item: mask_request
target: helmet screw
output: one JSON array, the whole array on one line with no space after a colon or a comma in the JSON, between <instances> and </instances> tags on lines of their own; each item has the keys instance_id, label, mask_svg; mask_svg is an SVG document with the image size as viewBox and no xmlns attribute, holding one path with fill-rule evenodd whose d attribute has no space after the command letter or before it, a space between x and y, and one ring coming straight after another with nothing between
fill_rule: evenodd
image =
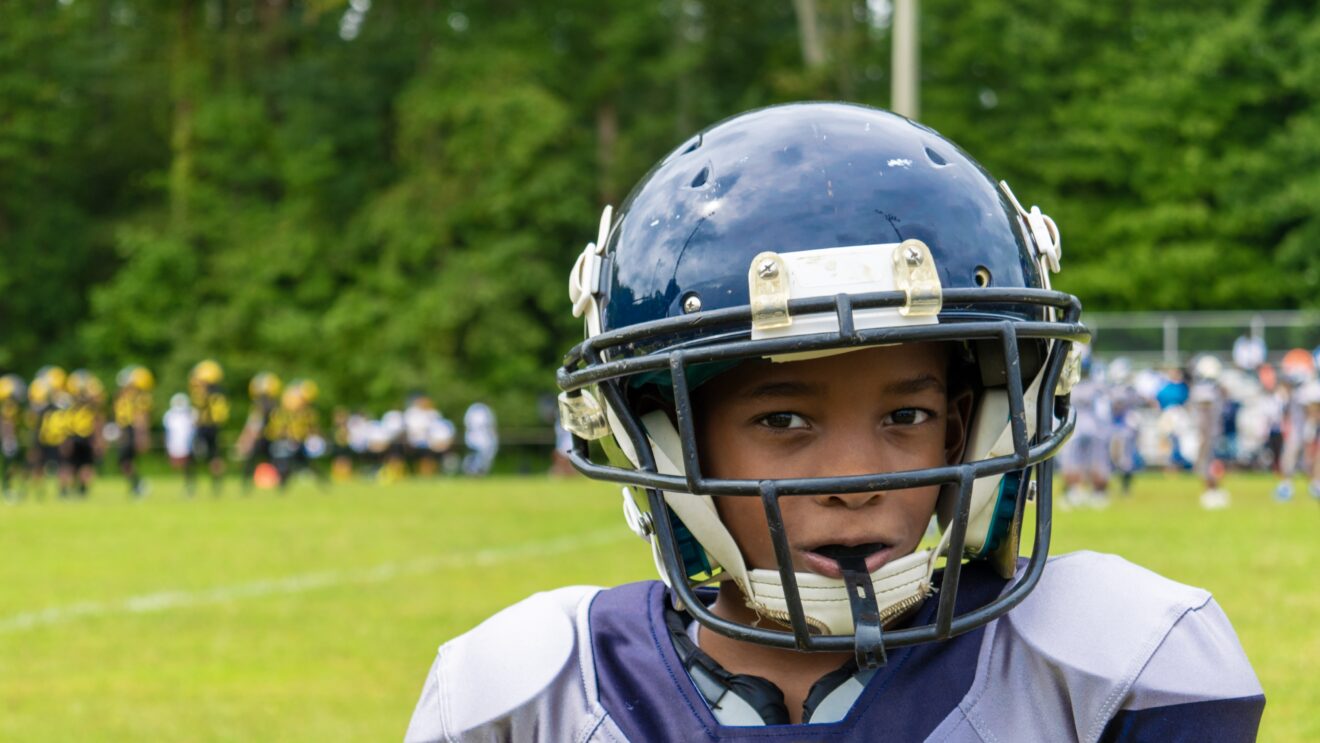
<instances>
[{"instance_id":1,"label":"helmet screw","mask_svg":"<svg viewBox=\"0 0 1320 743\"><path fill-rule=\"evenodd\" d=\"M920 266L923 262L923 257L921 252L916 246L910 246L904 249L903 257L909 266Z\"/></svg>"},{"instance_id":2,"label":"helmet screw","mask_svg":"<svg viewBox=\"0 0 1320 743\"><path fill-rule=\"evenodd\" d=\"M701 310L702 304L698 295L694 294L689 294L683 301L682 307L684 313L693 313Z\"/></svg>"},{"instance_id":3,"label":"helmet screw","mask_svg":"<svg viewBox=\"0 0 1320 743\"><path fill-rule=\"evenodd\" d=\"M767 259L760 263L757 269L758 276L763 279L772 279L778 276L779 271L777 263L773 260Z\"/></svg>"}]
</instances>

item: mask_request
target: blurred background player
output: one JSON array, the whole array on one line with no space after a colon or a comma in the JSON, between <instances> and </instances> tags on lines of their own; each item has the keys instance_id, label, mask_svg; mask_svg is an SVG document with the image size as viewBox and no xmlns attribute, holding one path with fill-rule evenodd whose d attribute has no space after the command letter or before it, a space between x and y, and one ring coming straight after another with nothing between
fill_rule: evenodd
<instances>
[{"instance_id":1,"label":"blurred background player","mask_svg":"<svg viewBox=\"0 0 1320 743\"><path fill-rule=\"evenodd\" d=\"M420 392L414 392L408 396L407 405L403 413L405 457L415 475L427 477L435 476L438 470L439 458L431 446L431 435L433 428L441 421L441 416L428 396Z\"/></svg>"},{"instance_id":2,"label":"blurred background player","mask_svg":"<svg viewBox=\"0 0 1320 743\"><path fill-rule=\"evenodd\" d=\"M28 391L30 429L33 443L29 453L29 476L37 496L44 498L45 492L44 483L48 477L57 476L60 465L60 447L65 437L63 411L59 405L68 406L63 387L65 377L63 370L56 367L43 367L34 378Z\"/></svg>"},{"instance_id":3,"label":"blurred background player","mask_svg":"<svg viewBox=\"0 0 1320 743\"><path fill-rule=\"evenodd\" d=\"M1291 500L1293 493L1293 477L1304 470L1307 433L1306 395L1308 384L1315 379L1315 362L1312 354L1301 348L1293 348L1281 359L1279 372L1280 440L1277 470L1280 479L1275 490L1275 498L1281 501Z\"/></svg>"},{"instance_id":4,"label":"blurred background player","mask_svg":"<svg viewBox=\"0 0 1320 743\"><path fill-rule=\"evenodd\" d=\"M481 402L474 402L466 410L464 416L464 424L465 444L467 451L463 464L464 473L471 476L483 476L489 473L493 464L499 443L495 416L490 407Z\"/></svg>"},{"instance_id":5,"label":"blurred background player","mask_svg":"<svg viewBox=\"0 0 1320 743\"><path fill-rule=\"evenodd\" d=\"M1303 438L1304 464L1303 469L1308 479L1308 492L1312 498L1320 500L1320 381L1312 379L1299 389L1299 400L1305 411Z\"/></svg>"},{"instance_id":6,"label":"blurred background player","mask_svg":"<svg viewBox=\"0 0 1320 743\"><path fill-rule=\"evenodd\" d=\"M418 475L433 476L437 470L437 461L430 450L429 435L432 424L441 417L429 398L424 393L415 392L408 395L405 408L402 413L404 441L404 456L413 473Z\"/></svg>"},{"instance_id":7,"label":"blurred background player","mask_svg":"<svg viewBox=\"0 0 1320 743\"><path fill-rule=\"evenodd\" d=\"M25 418L26 386L22 378L15 374L7 374L0 378L0 492L6 500L15 500L21 497L24 485L14 488L15 476L25 471L24 450L22 439Z\"/></svg>"},{"instance_id":8,"label":"blurred background player","mask_svg":"<svg viewBox=\"0 0 1320 743\"><path fill-rule=\"evenodd\" d=\"M282 383L278 376L270 372L260 372L250 380L249 387L251 406L238 442L238 452L245 460L242 482L243 493L250 492L257 467L263 463L273 463L270 445L271 441L267 434L272 415L279 405Z\"/></svg>"},{"instance_id":9,"label":"blurred background player","mask_svg":"<svg viewBox=\"0 0 1320 743\"><path fill-rule=\"evenodd\" d=\"M354 425L353 416L345 406L336 406L332 412L330 453L331 457L331 480L337 483L347 482L352 478L354 463L353 434L352 429Z\"/></svg>"},{"instance_id":10,"label":"blurred background player","mask_svg":"<svg viewBox=\"0 0 1320 743\"><path fill-rule=\"evenodd\" d=\"M388 484L402 480L407 474L405 455L405 430L403 412L391 409L383 414L378 425L374 426L371 438L371 451L380 462L377 472L377 478L381 483Z\"/></svg>"},{"instance_id":11,"label":"blurred background player","mask_svg":"<svg viewBox=\"0 0 1320 743\"><path fill-rule=\"evenodd\" d=\"M87 370L78 369L67 377L67 389L72 402L66 413L65 427L67 435L62 445L64 461L61 471L62 490L72 490L80 497L86 498L95 476L96 466L103 452L102 428L104 423L105 389L101 381Z\"/></svg>"},{"instance_id":12,"label":"blurred background player","mask_svg":"<svg viewBox=\"0 0 1320 743\"><path fill-rule=\"evenodd\" d=\"M1134 383L1131 363L1125 357L1117 357L1106 368L1107 395L1110 409L1110 459L1114 468L1119 473L1122 495L1130 495L1132 477L1143 465L1139 447L1140 412L1146 405Z\"/></svg>"},{"instance_id":13,"label":"blurred background player","mask_svg":"<svg viewBox=\"0 0 1320 743\"><path fill-rule=\"evenodd\" d=\"M441 464L441 470L447 474L453 474L458 471L460 464L458 456L454 449L456 430L455 424L441 414L437 414L436 418L432 421L427 434L427 442L433 458Z\"/></svg>"},{"instance_id":14,"label":"blurred background player","mask_svg":"<svg viewBox=\"0 0 1320 743\"><path fill-rule=\"evenodd\" d=\"M1065 444L1059 459L1066 489L1064 505L1076 507L1085 506L1104 507L1107 503L1107 487L1111 469L1110 454L1110 423L1112 416L1104 384L1099 375L1093 373L1091 358L1087 354L1082 361L1082 378L1072 390L1072 405L1076 413L1076 424L1072 438Z\"/></svg>"},{"instance_id":15,"label":"blurred background player","mask_svg":"<svg viewBox=\"0 0 1320 743\"><path fill-rule=\"evenodd\" d=\"M230 406L222 385L224 374L220 364L210 358L197 363L190 372L188 381L190 400L196 413L196 432L193 447L194 460L206 464L211 477L213 494L219 496L225 464L219 441L220 428L227 422L230 414Z\"/></svg>"},{"instance_id":16,"label":"blurred background player","mask_svg":"<svg viewBox=\"0 0 1320 743\"><path fill-rule=\"evenodd\" d=\"M307 471L314 475L320 484L325 484L324 476L311 464L312 456L324 451L324 439L320 437L319 419L313 406L318 392L317 385L309 380L295 380L290 383L281 395L280 404L272 414L267 430L267 436L270 440L271 451L279 477L280 490L286 489L292 477L300 471Z\"/></svg>"},{"instance_id":17,"label":"blurred background player","mask_svg":"<svg viewBox=\"0 0 1320 743\"><path fill-rule=\"evenodd\" d=\"M118 430L119 451L118 458L119 469L128 481L131 495L138 497L145 495L145 486L137 467L136 461L138 454L149 452L154 376L147 368L137 365L131 365L121 370L116 379L118 387L113 405L114 420Z\"/></svg>"},{"instance_id":18,"label":"blurred background player","mask_svg":"<svg viewBox=\"0 0 1320 743\"><path fill-rule=\"evenodd\" d=\"M1189 395L1190 410L1195 427L1197 441L1194 470L1203 481L1205 488L1199 499L1203 509L1214 510L1226 508L1230 505L1230 494L1220 486L1225 470L1224 460L1219 456L1224 435L1224 417L1225 397L1219 382L1222 371L1222 363L1214 356L1204 355L1193 361L1192 372L1193 383Z\"/></svg>"},{"instance_id":19,"label":"blurred background player","mask_svg":"<svg viewBox=\"0 0 1320 743\"><path fill-rule=\"evenodd\" d=\"M185 491L190 497L194 491L194 479L191 474L194 464L192 447L195 439L197 414L186 394L179 391L170 398L170 406L162 420L165 433L165 448L171 464L176 471L183 471L185 475Z\"/></svg>"}]
</instances>

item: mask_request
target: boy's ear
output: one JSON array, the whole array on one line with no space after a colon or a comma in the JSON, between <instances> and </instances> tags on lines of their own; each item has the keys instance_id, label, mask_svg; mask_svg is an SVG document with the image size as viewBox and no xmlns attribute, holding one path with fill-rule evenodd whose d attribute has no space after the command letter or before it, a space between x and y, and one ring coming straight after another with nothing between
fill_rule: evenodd
<instances>
[{"instance_id":1,"label":"boy's ear","mask_svg":"<svg viewBox=\"0 0 1320 743\"><path fill-rule=\"evenodd\" d=\"M949 397L946 418L945 455L946 464L951 465L958 464L962 462L968 435L968 427L970 422L974 397L973 391L968 388L964 389Z\"/></svg>"}]
</instances>

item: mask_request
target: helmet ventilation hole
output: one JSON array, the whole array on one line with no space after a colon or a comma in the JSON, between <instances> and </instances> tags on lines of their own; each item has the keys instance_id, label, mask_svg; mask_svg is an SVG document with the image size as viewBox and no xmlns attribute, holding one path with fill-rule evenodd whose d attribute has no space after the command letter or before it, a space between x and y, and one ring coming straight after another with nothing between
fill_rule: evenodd
<instances>
[{"instance_id":1,"label":"helmet ventilation hole","mask_svg":"<svg viewBox=\"0 0 1320 743\"><path fill-rule=\"evenodd\" d=\"M693 179L690 184L690 187L695 188L699 188L705 185L708 180L710 172L710 166L708 165L700 170Z\"/></svg>"},{"instance_id":2,"label":"helmet ventilation hole","mask_svg":"<svg viewBox=\"0 0 1320 743\"><path fill-rule=\"evenodd\" d=\"M987 286L991 283L992 277L989 269L984 266L977 266L974 273L974 281L977 287L983 288Z\"/></svg>"},{"instance_id":3,"label":"helmet ventilation hole","mask_svg":"<svg viewBox=\"0 0 1320 743\"><path fill-rule=\"evenodd\" d=\"M945 158L929 147L925 147L925 152L929 160L938 167L946 166L948 164Z\"/></svg>"}]
</instances>

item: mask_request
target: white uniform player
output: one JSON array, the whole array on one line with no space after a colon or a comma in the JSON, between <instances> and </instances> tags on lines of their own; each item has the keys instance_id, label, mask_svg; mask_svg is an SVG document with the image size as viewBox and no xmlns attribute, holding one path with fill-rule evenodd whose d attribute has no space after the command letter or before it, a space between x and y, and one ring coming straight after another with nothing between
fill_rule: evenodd
<instances>
[{"instance_id":1,"label":"white uniform player","mask_svg":"<svg viewBox=\"0 0 1320 743\"><path fill-rule=\"evenodd\" d=\"M192 446L196 429L197 414L191 405L187 396L182 393L177 393L171 397L170 406L162 418L165 432L165 448L171 460L180 461L189 459L192 454Z\"/></svg>"},{"instance_id":2,"label":"white uniform player","mask_svg":"<svg viewBox=\"0 0 1320 743\"><path fill-rule=\"evenodd\" d=\"M1108 390L1101 379L1095 376L1087 376L1072 389L1071 404L1076 413L1076 424L1072 438L1066 445L1060 456L1060 464L1067 489L1065 495L1066 503L1071 506L1093 505L1102 506L1106 504L1106 491L1112 469L1111 454L1111 442L1114 428Z\"/></svg>"},{"instance_id":3,"label":"white uniform player","mask_svg":"<svg viewBox=\"0 0 1320 743\"><path fill-rule=\"evenodd\" d=\"M498 450L499 442L495 416L490 407L484 403L474 401L464 413L464 440L468 453L464 459L463 466L465 474L479 476L489 474Z\"/></svg>"}]
</instances>

